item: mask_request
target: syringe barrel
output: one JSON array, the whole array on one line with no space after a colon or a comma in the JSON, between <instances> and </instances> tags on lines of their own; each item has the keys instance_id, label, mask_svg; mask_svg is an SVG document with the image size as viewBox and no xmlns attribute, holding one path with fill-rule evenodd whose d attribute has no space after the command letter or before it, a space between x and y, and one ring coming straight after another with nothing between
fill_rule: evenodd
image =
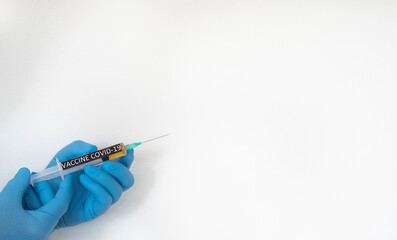
<instances>
[{"instance_id":1,"label":"syringe barrel","mask_svg":"<svg viewBox=\"0 0 397 240\"><path fill-rule=\"evenodd\" d=\"M119 144L111 147L112 148L120 146L120 150L103 158L96 159L91 161L75 165L72 167L67 168L63 169L63 168L56 165L49 168L47 168L43 170L38 173L31 175L31 183L32 185L37 182L45 180L49 180L61 176L60 171L62 171L62 176L72 173L76 172L80 170L84 169L85 166L90 165L97 166L102 165L103 161L110 160L121 157L126 155L129 148L122 143ZM94 153L102 150L99 150L92 153Z\"/></svg>"},{"instance_id":2,"label":"syringe barrel","mask_svg":"<svg viewBox=\"0 0 397 240\"><path fill-rule=\"evenodd\" d=\"M58 166L54 166L43 170L38 173L34 174L31 175L31 183L32 185L37 182L46 180L50 180L61 176L60 172L58 171L62 171L62 174L65 175L73 173L81 170L85 168L84 167L88 165L99 166L103 163L103 159L99 159L92 161L84 164L78 165L68 169L64 170L59 169Z\"/></svg>"}]
</instances>

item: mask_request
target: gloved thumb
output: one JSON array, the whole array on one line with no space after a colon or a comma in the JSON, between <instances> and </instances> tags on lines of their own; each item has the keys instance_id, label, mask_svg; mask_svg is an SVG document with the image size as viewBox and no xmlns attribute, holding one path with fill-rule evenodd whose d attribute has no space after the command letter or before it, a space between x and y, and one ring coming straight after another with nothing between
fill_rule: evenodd
<instances>
[{"instance_id":1,"label":"gloved thumb","mask_svg":"<svg viewBox=\"0 0 397 240\"><path fill-rule=\"evenodd\" d=\"M30 170L27 168L21 168L14 177L14 178L10 180L4 188L3 193L12 198L14 198L12 200L16 203L22 203L21 199L22 199L30 183Z\"/></svg>"},{"instance_id":2,"label":"gloved thumb","mask_svg":"<svg viewBox=\"0 0 397 240\"><path fill-rule=\"evenodd\" d=\"M49 201L49 202L38 209L38 211L42 211L50 214L59 218L67 211L69 205L73 195L73 190L72 177L71 175L67 175L64 180L60 184L57 192L53 199Z\"/></svg>"}]
</instances>

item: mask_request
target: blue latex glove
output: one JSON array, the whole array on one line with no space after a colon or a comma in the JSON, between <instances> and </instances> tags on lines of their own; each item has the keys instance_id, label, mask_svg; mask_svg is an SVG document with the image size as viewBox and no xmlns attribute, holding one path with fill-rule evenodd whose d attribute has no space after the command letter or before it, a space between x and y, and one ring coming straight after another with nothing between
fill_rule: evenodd
<instances>
[{"instance_id":1,"label":"blue latex glove","mask_svg":"<svg viewBox=\"0 0 397 240\"><path fill-rule=\"evenodd\" d=\"M133 150L128 150L127 155L120 158L104 162L103 169L91 166L86 166L83 171L79 171L71 174L73 181L74 193L68 209L57 224L57 228L71 226L92 220L103 214L109 209L111 205L118 201L124 191L130 188L134 183L134 178L132 174L129 170L133 160ZM47 168L56 165L55 159L58 158L60 162L73 158L98 150L96 146L80 141L74 141L59 151L49 163ZM35 184L34 189L38 193L41 203L45 204L52 199L54 190L57 189L62 179L58 178L47 181L42 181Z\"/></svg>"},{"instance_id":2,"label":"blue latex glove","mask_svg":"<svg viewBox=\"0 0 397 240\"><path fill-rule=\"evenodd\" d=\"M11 179L0 194L0 239L26 240L37 239L47 239L53 231L55 227L68 208L70 202L73 194L72 176L65 177L65 180L59 185L59 189L55 196L48 200L46 204L42 205L38 197L30 185L30 171L26 168L21 168L12 180Z\"/></svg>"}]
</instances>

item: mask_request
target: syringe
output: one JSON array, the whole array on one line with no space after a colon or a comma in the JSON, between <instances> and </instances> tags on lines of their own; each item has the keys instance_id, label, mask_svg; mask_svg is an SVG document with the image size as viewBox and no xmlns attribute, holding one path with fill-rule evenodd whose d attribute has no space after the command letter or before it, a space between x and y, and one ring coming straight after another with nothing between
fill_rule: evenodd
<instances>
[{"instance_id":1,"label":"syringe","mask_svg":"<svg viewBox=\"0 0 397 240\"><path fill-rule=\"evenodd\" d=\"M140 142L124 145L126 144L121 143L102 149L93 152L71 159L61 162L57 158L56 161L57 165L45 169L35 174L31 175L31 183L32 185L37 182L45 180L49 180L60 176L63 180L65 175L84 169L85 166L90 165L97 166L101 165L105 161L115 159L126 155L128 150L135 148L139 146L144 143L160 138L170 135L168 134Z\"/></svg>"}]
</instances>

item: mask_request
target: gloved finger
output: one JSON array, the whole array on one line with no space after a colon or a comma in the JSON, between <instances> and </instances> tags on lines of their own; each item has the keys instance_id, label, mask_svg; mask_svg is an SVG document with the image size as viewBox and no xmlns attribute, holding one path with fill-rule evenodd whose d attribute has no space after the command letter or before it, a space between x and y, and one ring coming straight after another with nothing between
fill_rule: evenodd
<instances>
[{"instance_id":1,"label":"gloved finger","mask_svg":"<svg viewBox=\"0 0 397 240\"><path fill-rule=\"evenodd\" d=\"M57 153L55 155L48 165L47 164L47 168L56 165L56 159L57 157L60 162L70 159L98 150L96 146L85 142L80 140L76 140L71 143L63 148Z\"/></svg>"},{"instance_id":2,"label":"gloved finger","mask_svg":"<svg viewBox=\"0 0 397 240\"><path fill-rule=\"evenodd\" d=\"M24 210L29 210L29 208L28 208L26 203L24 199L22 202L22 206Z\"/></svg>"},{"instance_id":3,"label":"gloved finger","mask_svg":"<svg viewBox=\"0 0 397 240\"><path fill-rule=\"evenodd\" d=\"M23 196L30 184L30 170L27 168L21 168L14 177L14 178L10 180L4 188L2 192L3 193L11 197L14 203L15 202L22 203Z\"/></svg>"},{"instance_id":4,"label":"gloved finger","mask_svg":"<svg viewBox=\"0 0 397 240\"><path fill-rule=\"evenodd\" d=\"M134 183L134 177L127 167L124 165L118 162L110 161L104 161L103 166L104 170L112 176L120 183L123 188L124 191L130 188Z\"/></svg>"},{"instance_id":5,"label":"gloved finger","mask_svg":"<svg viewBox=\"0 0 397 240\"><path fill-rule=\"evenodd\" d=\"M113 160L114 161L118 162L122 164L128 168L130 168L131 165L134 159L134 149L130 149L128 150L126 155L117 159Z\"/></svg>"},{"instance_id":6,"label":"gloved finger","mask_svg":"<svg viewBox=\"0 0 397 240\"><path fill-rule=\"evenodd\" d=\"M85 206L90 213L93 218L100 216L108 210L112 202L112 196L99 184L94 181L89 177L85 174L81 174L80 177L80 182L89 192L93 194L95 201L90 202L93 204L89 205L90 206Z\"/></svg>"},{"instance_id":7,"label":"gloved finger","mask_svg":"<svg viewBox=\"0 0 397 240\"><path fill-rule=\"evenodd\" d=\"M93 166L89 165L84 168L84 170L85 174L91 178L94 181L98 183L106 189L111 195L113 199L112 202L113 203L117 202L120 198L124 189L122 187L116 179L106 172Z\"/></svg>"},{"instance_id":8,"label":"gloved finger","mask_svg":"<svg viewBox=\"0 0 397 240\"><path fill-rule=\"evenodd\" d=\"M38 195L40 200L43 205L47 204L49 201L53 199L55 195L53 190L50 185L47 181L41 181L34 184L34 189Z\"/></svg>"},{"instance_id":9,"label":"gloved finger","mask_svg":"<svg viewBox=\"0 0 397 240\"><path fill-rule=\"evenodd\" d=\"M44 212L48 213L57 217L60 218L67 210L73 195L73 189L72 178L70 175L66 175L64 179L59 186L58 190L54 198L46 204L39 208L38 210Z\"/></svg>"},{"instance_id":10,"label":"gloved finger","mask_svg":"<svg viewBox=\"0 0 397 240\"><path fill-rule=\"evenodd\" d=\"M39 197L36 193L32 187L33 186L28 186L27 190L24 195L24 201L26 205L26 208L30 210L34 210L40 207L41 207L41 203Z\"/></svg>"}]
</instances>

